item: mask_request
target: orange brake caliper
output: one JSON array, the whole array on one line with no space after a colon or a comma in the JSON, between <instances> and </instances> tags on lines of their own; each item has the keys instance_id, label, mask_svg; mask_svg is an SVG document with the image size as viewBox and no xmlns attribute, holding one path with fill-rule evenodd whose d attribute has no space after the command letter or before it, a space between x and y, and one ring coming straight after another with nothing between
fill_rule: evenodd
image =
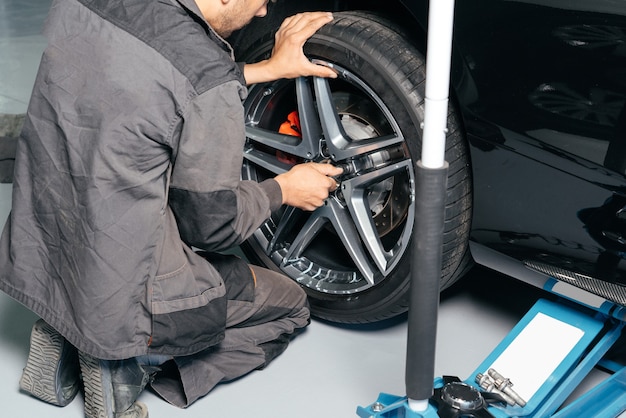
<instances>
[{"instance_id":1,"label":"orange brake caliper","mask_svg":"<svg viewBox=\"0 0 626 418\"><path fill-rule=\"evenodd\" d=\"M294 136L301 137L301 131L299 117L297 111L293 111L288 114L286 121L282 123L280 127L278 132L282 134ZM298 157L276 150L276 156L279 161L289 164L294 165L298 163Z\"/></svg>"}]
</instances>

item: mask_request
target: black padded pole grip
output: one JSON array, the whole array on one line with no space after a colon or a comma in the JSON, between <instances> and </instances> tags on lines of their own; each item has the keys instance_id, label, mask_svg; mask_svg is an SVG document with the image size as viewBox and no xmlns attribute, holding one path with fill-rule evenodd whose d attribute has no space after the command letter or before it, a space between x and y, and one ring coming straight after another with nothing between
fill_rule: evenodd
<instances>
[{"instance_id":1,"label":"black padded pole grip","mask_svg":"<svg viewBox=\"0 0 626 418\"><path fill-rule=\"evenodd\" d=\"M440 280L441 276L445 202L448 166L447 161L442 168L431 169L424 167L419 160L416 164L416 176L415 195L416 201L415 220L412 245L412 254L410 304L408 316L408 328L406 374L405 379L408 398L414 400L425 400L431 397L434 391L434 372L437 322L439 303Z\"/></svg>"}]
</instances>

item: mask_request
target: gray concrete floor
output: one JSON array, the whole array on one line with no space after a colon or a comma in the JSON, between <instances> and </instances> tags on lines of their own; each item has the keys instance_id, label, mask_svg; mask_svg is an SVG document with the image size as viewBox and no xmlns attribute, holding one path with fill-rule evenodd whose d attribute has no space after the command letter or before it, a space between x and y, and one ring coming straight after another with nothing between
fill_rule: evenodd
<instances>
[{"instance_id":1,"label":"gray concrete floor","mask_svg":"<svg viewBox=\"0 0 626 418\"><path fill-rule=\"evenodd\" d=\"M375 401L381 392L404 396L407 324L405 315L381 324L365 326L342 326L314 320L304 333L294 340L287 351L264 371L254 372L234 382L222 385L185 411L170 406L148 390L139 398L149 406L151 418L218 418L227 417L284 418L355 417L357 406L365 406ZM466 379L511 329L542 292L503 276L477 268L462 283L443 293L439 310L435 375L453 375ZM17 114L25 112L40 56L46 43L39 31L51 0L0 0L0 113ZM0 382L0 415L13 418L54 417L83 417L83 403L81 395L69 406L60 408L43 403L19 391L18 383L28 352L30 328L36 319L35 315L0 292L0 356L4 358ZM11 184L0 184L0 225L4 224L10 210ZM574 397L583 392L606 375L601 372L593 372Z\"/></svg>"}]
</instances>

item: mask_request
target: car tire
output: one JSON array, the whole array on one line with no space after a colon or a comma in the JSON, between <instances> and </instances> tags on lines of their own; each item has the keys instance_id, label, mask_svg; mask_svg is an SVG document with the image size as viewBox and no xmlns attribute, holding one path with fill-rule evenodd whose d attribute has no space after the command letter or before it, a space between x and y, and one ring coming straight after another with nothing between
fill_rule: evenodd
<instances>
[{"instance_id":1,"label":"car tire","mask_svg":"<svg viewBox=\"0 0 626 418\"><path fill-rule=\"evenodd\" d=\"M363 12L337 12L332 23L321 28L305 45L305 53L311 59L334 68L339 74L337 79L302 78L297 80L281 80L251 87L245 104L247 139L241 178L260 181L285 171L293 164L309 161L325 161L345 167L339 191L329 198L325 206L311 213L284 207L270 218L242 247L247 257L253 262L284 273L302 285L309 298L312 313L317 317L340 323L365 323L381 321L405 312L409 306L408 294L413 266L410 259L414 211L414 162L420 158L425 84L425 58L403 35L381 17ZM468 244L471 216L471 182L468 149L454 105L451 99L446 144L446 160L449 164L447 187L440 289L445 289L459 279L472 265ZM248 63L270 57L273 33L265 33L238 55ZM299 114L302 134L300 138L278 133L281 125L294 110Z\"/></svg>"}]
</instances>

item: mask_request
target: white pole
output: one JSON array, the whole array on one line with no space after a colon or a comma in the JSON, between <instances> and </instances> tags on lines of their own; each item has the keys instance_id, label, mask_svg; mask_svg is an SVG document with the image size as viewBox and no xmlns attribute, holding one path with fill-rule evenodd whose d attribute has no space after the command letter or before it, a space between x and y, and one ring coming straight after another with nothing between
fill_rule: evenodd
<instances>
[{"instance_id":1,"label":"white pole","mask_svg":"<svg viewBox=\"0 0 626 418\"><path fill-rule=\"evenodd\" d=\"M426 87L425 110L423 139L421 160L423 165L428 168L439 168L444 165L445 157L445 143L447 128L447 121L452 45L455 0L431 0L429 4L429 16L426 66Z\"/></svg>"}]
</instances>

